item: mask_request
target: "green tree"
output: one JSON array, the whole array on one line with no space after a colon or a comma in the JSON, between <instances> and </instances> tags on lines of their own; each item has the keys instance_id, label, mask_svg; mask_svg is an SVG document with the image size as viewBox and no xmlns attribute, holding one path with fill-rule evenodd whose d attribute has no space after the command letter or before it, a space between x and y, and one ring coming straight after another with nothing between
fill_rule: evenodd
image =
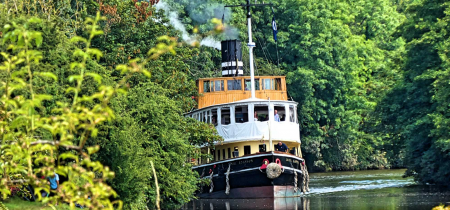
<instances>
[{"instance_id":1,"label":"green tree","mask_svg":"<svg viewBox=\"0 0 450 210\"><path fill-rule=\"evenodd\" d=\"M403 66L403 78L385 98L378 108L382 115L382 121L385 133L398 142L402 142L406 147L405 163L408 168L407 175L413 175L419 181L426 183L434 183L448 186L449 180L448 131L448 109L449 87L448 44L449 40L448 29L450 9L448 1L432 1L424 0L410 5L406 11L408 19L399 29L399 33L407 42L406 60Z\"/></svg>"}]
</instances>

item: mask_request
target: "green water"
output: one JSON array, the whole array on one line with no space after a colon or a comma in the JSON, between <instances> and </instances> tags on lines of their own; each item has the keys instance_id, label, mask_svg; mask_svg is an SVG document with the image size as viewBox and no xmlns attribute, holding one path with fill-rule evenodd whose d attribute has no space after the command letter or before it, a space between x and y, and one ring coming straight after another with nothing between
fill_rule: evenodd
<instances>
[{"instance_id":1,"label":"green water","mask_svg":"<svg viewBox=\"0 0 450 210\"><path fill-rule=\"evenodd\" d=\"M395 170L377 170L342 172L316 173L310 174L310 187L311 191L302 197L296 198L254 199L204 199L194 201L186 205L183 209L217 210L220 209L232 210L243 209L300 209L304 210L315 209L349 209L353 210L376 209L430 209L440 204L450 205L450 190L441 188L433 185L417 185L412 178L402 178L404 170Z\"/></svg>"}]
</instances>

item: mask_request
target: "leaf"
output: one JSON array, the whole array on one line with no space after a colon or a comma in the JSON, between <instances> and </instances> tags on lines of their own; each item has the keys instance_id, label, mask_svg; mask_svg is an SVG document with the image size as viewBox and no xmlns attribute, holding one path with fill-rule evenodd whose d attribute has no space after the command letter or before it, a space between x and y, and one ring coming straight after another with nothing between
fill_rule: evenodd
<instances>
[{"instance_id":1,"label":"leaf","mask_svg":"<svg viewBox=\"0 0 450 210\"><path fill-rule=\"evenodd\" d=\"M92 147L87 147L88 153L90 155L91 155L97 152L98 150L99 152L100 147L101 146L97 145Z\"/></svg>"},{"instance_id":2,"label":"leaf","mask_svg":"<svg viewBox=\"0 0 450 210\"><path fill-rule=\"evenodd\" d=\"M28 22L31 23L35 24L40 23L43 21L41 19L34 17L32 17L28 19Z\"/></svg>"},{"instance_id":3,"label":"leaf","mask_svg":"<svg viewBox=\"0 0 450 210\"><path fill-rule=\"evenodd\" d=\"M63 160L68 159L72 159L77 161L78 163L78 156L70 152L65 152L67 153L63 153L59 155L59 158Z\"/></svg>"},{"instance_id":4,"label":"leaf","mask_svg":"<svg viewBox=\"0 0 450 210\"><path fill-rule=\"evenodd\" d=\"M75 43L80 42L87 43L87 40L84 38L79 36L75 36L71 38L70 41L70 42Z\"/></svg>"},{"instance_id":5,"label":"leaf","mask_svg":"<svg viewBox=\"0 0 450 210\"><path fill-rule=\"evenodd\" d=\"M55 81L57 81L57 76L54 74L50 72L36 72L35 74L40 76L50 78L54 80Z\"/></svg>"},{"instance_id":6,"label":"leaf","mask_svg":"<svg viewBox=\"0 0 450 210\"><path fill-rule=\"evenodd\" d=\"M43 39L42 34L41 36L40 34L36 36L35 41L37 47L40 47L43 41Z\"/></svg>"},{"instance_id":7,"label":"leaf","mask_svg":"<svg viewBox=\"0 0 450 210\"><path fill-rule=\"evenodd\" d=\"M93 73L86 73L86 76L90 76L91 77L99 84L103 83L102 82L102 78L99 74Z\"/></svg>"},{"instance_id":8,"label":"leaf","mask_svg":"<svg viewBox=\"0 0 450 210\"><path fill-rule=\"evenodd\" d=\"M103 55L103 53L99 50L95 48L90 48L85 51L90 55L95 56L98 61Z\"/></svg>"}]
</instances>

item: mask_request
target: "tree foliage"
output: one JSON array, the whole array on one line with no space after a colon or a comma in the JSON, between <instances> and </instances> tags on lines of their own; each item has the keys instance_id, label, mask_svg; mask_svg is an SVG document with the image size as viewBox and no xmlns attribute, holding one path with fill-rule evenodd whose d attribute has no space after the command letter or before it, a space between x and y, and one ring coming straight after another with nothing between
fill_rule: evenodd
<instances>
[{"instance_id":1,"label":"tree foliage","mask_svg":"<svg viewBox=\"0 0 450 210\"><path fill-rule=\"evenodd\" d=\"M199 49L181 45L175 39L168 36L176 36L177 32L157 20L164 17L147 16L145 20L135 17L141 4L127 1L77 1L70 4L49 4L48 13L40 14L42 7L31 5L32 10L20 10L27 6L23 0L16 10L12 1L0 6L3 12L10 12L11 16L2 16L0 20L2 27L17 23L14 27L24 27L37 34L32 46L39 62L29 62L22 68L24 61L20 59L4 58L5 63L20 62L12 66L21 69L15 73L2 74L2 84L2 94L12 103L2 103L2 157L7 161L2 172L2 195L8 195L10 185L17 180L36 186L36 193L41 188L48 190L47 182L37 178L36 174L48 176L55 170L69 179L60 186L65 193L53 198L69 202L72 206L76 203L92 208L109 207L115 203L109 200L116 194L127 209L146 209L155 207L155 183L150 168L150 160L155 162L163 208L172 208L192 198L198 181L195 173L190 170L190 158L198 157L197 146L221 139L210 125L183 118L181 114L191 109L195 104L191 97L195 95L195 82L190 79L192 68L200 65L190 62L190 58L196 56L208 62L209 58L199 54ZM3 51L23 56L27 55L9 47L10 43L22 46L21 39L13 38L21 33L4 31L1 35L6 42L0 46ZM97 20L98 26L79 24L86 20L91 20L98 10L108 17L117 19ZM76 24L66 24L67 16L55 16L56 11L75 11L76 15L70 17ZM32 24L26 22L35 20L32 14L46 19L41 22ZM33 94L27 87L33 84L37 104L31 103ZM35 118L41 123L30 128L29 118ZM19 148L27 154L27 158L17 155L11 156L12 152L17 153ZM24 149L17 141L28 143ZM127 93L115 98L116 93ZM30 174L21 168L32 170ZM27 160L36 160L29 165ZM147 6L148 11L152 10L151 6ZM29 71L23 71L27 65ZM44 197L44 202L50 201ZM13 140L20 137L25 139ZM173 53L165 55L169 51Z\"/></svg>"}]
</instances>

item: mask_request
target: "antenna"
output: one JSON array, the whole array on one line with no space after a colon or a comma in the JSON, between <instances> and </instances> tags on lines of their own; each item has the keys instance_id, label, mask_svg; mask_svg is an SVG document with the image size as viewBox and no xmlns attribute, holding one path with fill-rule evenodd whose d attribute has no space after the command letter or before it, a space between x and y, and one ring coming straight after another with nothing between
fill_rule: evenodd
<instances>
[{"instance_id":1,"label":"antenna","mask_svg":"<svg viewBox=\"0 0 450 210\"><path fill-rule=\"evenodd\" d=\"M251 86L251 97L252 99L256 98L255 93L254 65L253 56L253 48L255 47L255 43L252 40L251 15L251 10L250 8L254 6L272 6L272 4L250 4L250 0L247 0L247 4L233 5L227 5L224 7L245 7L247 8L247 12L248 32L248 36L249 40L247 44L249 48L249 60L250 66Z\"/></svg>"}]
</instances>

